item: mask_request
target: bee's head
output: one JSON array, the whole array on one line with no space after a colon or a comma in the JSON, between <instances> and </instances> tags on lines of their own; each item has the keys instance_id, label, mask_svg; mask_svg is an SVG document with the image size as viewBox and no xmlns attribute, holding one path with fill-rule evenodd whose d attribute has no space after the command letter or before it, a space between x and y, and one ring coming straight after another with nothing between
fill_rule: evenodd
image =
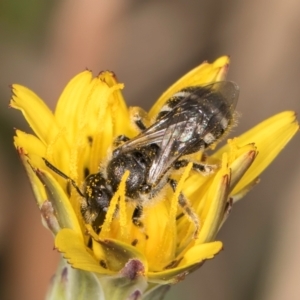
<instances>
[{"instance_id":1,"label":"bee's head","mask_svg":"<svg viewBox=\"0 0 300 300\"><path fill-rule=\"evenodd\" d=\"M85 179L84 192L83 191L84 198L83 202L81 206L81 212L86 223L90 224L94 222L102 212L104 215L109 206L111 198L112 198L113 194L110 186L104 178L100 172L93 174L91 174Z\"/></svg>"}]
</instances>

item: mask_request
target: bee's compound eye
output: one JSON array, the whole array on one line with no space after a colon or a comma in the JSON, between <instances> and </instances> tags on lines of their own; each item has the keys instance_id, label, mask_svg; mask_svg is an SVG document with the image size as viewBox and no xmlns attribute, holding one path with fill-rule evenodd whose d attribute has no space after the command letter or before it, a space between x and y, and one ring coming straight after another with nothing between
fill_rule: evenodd
<instances>
[{"instance_id":1,"label":"bee's compound eye","mask_svg":"<svg viewBox=\"0 0 300 300\"><path fill-rule=\"evenodd\" d=\"M109 205L112 195L111 190L107 184L106 180L102 177L100 173L95 173L97 174L93 174L89 175L86 179L85 188L85 197L90 208L92 208L100 210L105 210Z\"/></svg>"},{"instance_id":2,"label":"bee's compound eye","mask_svg":"<svg viewBox=\"0 0 300 300\"><path fill-rule=\"evenodd\" d=\"M95 188L93 191L93 198L95 202L94 205L96 205L102 210L106 209L109 205L112 195L108 189L104 186L102 186Z\"/></svg>"}]
</instances>

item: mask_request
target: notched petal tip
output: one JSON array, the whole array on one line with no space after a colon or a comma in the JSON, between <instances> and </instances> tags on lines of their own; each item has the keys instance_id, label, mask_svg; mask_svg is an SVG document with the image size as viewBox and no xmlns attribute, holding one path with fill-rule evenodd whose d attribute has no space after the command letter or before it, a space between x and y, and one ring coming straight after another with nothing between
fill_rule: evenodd
<instances>
[{"instance_id":1,"label":"notched petal tip","mask_svg":"<svg viewBox=\"0 0 300 300\"><path fill-rule=\"evenodd\" d=\"M102 71L98 74L98 78L102 81L106 83L109 87L118 86L119 89L123 89L124 88L124 84L118 83L117 77L115 73L112 71L108 71L108 70L106 71Z\"/></svg>"},{"instance_id":2,"label":"notched petal tip","mask_svg":"<svg viewBox=\"0 0 300 300\"><path fill-rule=\"evenodd\" d=\"M16 90L18 85L14 84L10 84L12 85L9 85L9 87L11 90L12 95L10 100L9 101L9 108L14 108L14 104L16 95Z\"/></svg>"},{"instance_id":3,"label":"notched petal tip","mask_svg":"<svg viewBox=\"0 0 300 300\"><path fill-rule=\"evenodd\" d=\"M98 74L98 76L100 79L104 79L105 82L105 78L114 78L116 83L117 81L117 77L115 73L115 72L108 70L102 70L104 71L100 71Z\"/></svg>"},{"instance_id":4,"label":"notched petal tip","mask_svg":"<svg viewBox=\"0 0 300 300\"><path fill-rule=\"evenodd\" d=\"M55 241L55 247L58 251L62 253L64 258L68 261L68 263L74 267L74 268L79 269L86 271L93 272L101 274L114 274L113 272L106 268L101 265L101 261L97 261L90 250L85 245L83 240L81 236L73 230L68 228L63 228L65 229L60 230L56 236Z\"/></svg>"}]
</instances>

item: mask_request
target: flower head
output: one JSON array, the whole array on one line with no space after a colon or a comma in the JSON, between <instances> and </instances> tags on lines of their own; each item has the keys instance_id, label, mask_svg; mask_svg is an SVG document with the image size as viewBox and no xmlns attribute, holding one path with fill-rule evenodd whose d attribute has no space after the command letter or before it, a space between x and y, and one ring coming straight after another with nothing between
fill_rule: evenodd
<instances>
[{"instance_id":1,"label":"flower head","mask_svg":"<svg viewBox=\"0 0 300 300\"><path fill-rule=\"evenodd\" d=\"M103 172L111 159L115 140L119 136L135 137L139 132L133 121L142 115L146 125L150 125L168 100L177 92L187 87L203 85L224 80L227 72L229 61L229 57L222 57L211 64L205 62L184 76L173 85L161 96L148 114L139 108L127 108L121 93L124 86L117 82L115 75L110 72L102 72L94 79L90 71L84 71L73 78L68 84L62 94L53 114L38 96L23 86L13 85L13 95L10 106L21 111L35 134L27 134L17 129L14 142L27 171L44 223L55 234L55 246L63 255L65 259L75 270L68 268L69 272L78 272L81 286L87 282L94 287L100 282L103 293L111 299L125 299L143 294L161 293L165 292L165 286L179 281L222 250L222 242L216 240L216 234L228 216L232 205L249 191L258 181L258 177L299 129L294 112L284 112L270 118L239 137L228 141L227 144L209 157L200 152L193 154L193 160L205 159L206 164L216 166L213 173L206 176L192 169L192 162L187 163L181 172L172 172L171 176L177 180L176 188L162 188L154 198L144 203L141 219L143 226L138 226L131 220L139 200L133 201L126 197L127 181L130 171L125 171L120 182L108 200L109 204L101 213L102 219L96 227L94 222L98 215L86 215L91 205L87 200L87 195L93 195L92 185L87 185L86 180L88 175ZM195 232L195 224L178 204L180 195L184 195L188 200L188 204L199 222L199 230ZM99 181L93 179L92 184L100 185ZM116 292L115 285L121 288Z\"/></svg>"}]
</instances>

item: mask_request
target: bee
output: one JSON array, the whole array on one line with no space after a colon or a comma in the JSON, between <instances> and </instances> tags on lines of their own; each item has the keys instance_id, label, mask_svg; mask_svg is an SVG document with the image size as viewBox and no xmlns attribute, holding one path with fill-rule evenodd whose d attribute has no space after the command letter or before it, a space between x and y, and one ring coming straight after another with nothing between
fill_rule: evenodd
<instances>
[{"instance_id":1,"label":"bee","mask_svg":"<svg viewBox=\"0 0 300 300\"><path fill-rule=\"evenodd\" d=\"M172 172L188 165L189 161L188 156L195 153L205 150L220 140L233 124L236 105L239 93L239 88L235 83L228 81L224 81L202 86L195 86L184 88L168 99L161 109L152 125L147 128L144 123L142 117L136 116L134 121L140 131L138 135L131 139L125 136L120 136L114 141L117 145L105 167L100 168L99 172L86 177L82 192L74 181L58 170L45 159L46 165L61 176L70 181L84 200L80 210L85 221L98 230L108 209L112 196L116 192L124 174L128 169L130 173L126 183L126 195L127 201L134 201L135 207L132 217L133 223L138 226L143 226L141 219L143 212L143 206L147 204L168 184L175 193L177 181L171 178ZM195 236L199 230L200 224L199 219L183 193L179 193L178 203L184 214L195 224ZM202 162L192 162L194 170L206 174L213 172L215 166L209 165Z\"/></svg>"}]
</instances>

